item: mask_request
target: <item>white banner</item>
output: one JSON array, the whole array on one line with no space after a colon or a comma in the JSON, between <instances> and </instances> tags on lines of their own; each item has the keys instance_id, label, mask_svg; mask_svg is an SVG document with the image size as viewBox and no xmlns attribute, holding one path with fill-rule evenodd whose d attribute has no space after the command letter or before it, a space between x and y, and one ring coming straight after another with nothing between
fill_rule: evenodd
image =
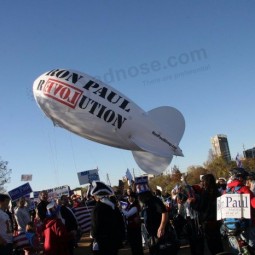
<instances>
[{"instance_id":1,"label":"white banner","mask_svg":"<svg viewBox=\"0 0 255 255\"><path fill-rule=\"evenodd\" d=\"M227 218L244 218L249 219L251 218L250 209L250 194L225 194L220 197L217 198L217 220L219 220Z\"/></svg>"},{"instance_id":2,"label":"white banner","mask_svg":"<svg viewBox=\"0 0 255 255\"><path fill-rule=\"evenodd\" d=\"M89 170L77 173L80 185L85 184L92 183L92 181L98 181L96 180L100 181L99 175L98 173L98 169L92 169L94 170Z\"/></svg>"},{"instance_id":3,"label":"white banner","mask_svg":"<svg viewBox=\"0 0 255 255\"><path fill-rule=\"evenodd\" d=\"M63 195L65 195L69 196L70 188L68 185L63 185L65 186L56 187L52 189L49 189L47 190L48 194L49 200L51 200L59 198Z\"/></svg>"}]
</instances>

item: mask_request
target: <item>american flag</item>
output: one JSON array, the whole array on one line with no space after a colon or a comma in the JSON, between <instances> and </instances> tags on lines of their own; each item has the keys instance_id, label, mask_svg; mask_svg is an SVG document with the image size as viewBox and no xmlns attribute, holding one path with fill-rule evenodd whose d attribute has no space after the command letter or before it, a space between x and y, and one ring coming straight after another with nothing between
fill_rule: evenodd
<instances>
[{"instance_id":1,"label":"american flag","mask_svg":"<svg viewBox=\"0 0 255 255\"><path fill-rule=\"evenodd\" d=\"M95 206L84 206L80 207L76 207L72 209L75 215L79 226L80 226L82 234L83 233L88 233L90 231L91 227L91 214L94 207Z\"/></svg>"},{"instance_id":2,"label":"american flag","mask_svg":"<svg viewBox=\"0 0 255 255\"><path fill-rule=\"evenodd\" d=\"M13 239L14 247L18 249L22 249L26 247L30 247L29 239L27 237L25 233L26 232L23 232L19 234L18 235L13 237Z\"/></svg>"}]
</instances>

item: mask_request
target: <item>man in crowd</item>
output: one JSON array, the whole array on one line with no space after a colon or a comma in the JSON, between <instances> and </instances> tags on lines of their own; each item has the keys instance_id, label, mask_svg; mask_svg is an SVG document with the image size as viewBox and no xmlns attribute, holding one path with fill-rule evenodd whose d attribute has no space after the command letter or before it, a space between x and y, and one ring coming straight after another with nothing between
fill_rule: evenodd
<instances>
[{"instance_id":1,"label":"man in crowd","mask_svg":"<svg viewBox=\"0 0 255 255\"><path fill-rule=\"evenodd\" d=\"M46 217L47 211L47 205L49 204L48 199L48 192L44 190L39 193L39 197L40 201L37 206L38 215L41 221L43 222Z\"/></svg>"},{"instance_id":2,"label":"man in crowd","mask_svg":"<svg viewBox=\"0 0 255 255\"><path fill-rule=\"evenodd\" d=\"M13 246L13 240L11 224L11 220L9 216L5 211L7 210L10 201L10 197L6 194L0 194L0 254L3 255L10 255L12 254Z\"/></svg>"}]
</instances>

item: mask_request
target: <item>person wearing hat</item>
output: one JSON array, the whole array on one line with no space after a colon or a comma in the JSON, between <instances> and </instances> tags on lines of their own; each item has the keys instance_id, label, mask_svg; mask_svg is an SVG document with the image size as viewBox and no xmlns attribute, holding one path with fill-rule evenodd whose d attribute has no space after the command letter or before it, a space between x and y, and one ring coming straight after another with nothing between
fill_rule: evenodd
<instances>
[{"instance_id":1,"label":"person wearing hat","mask_svg":"<svg viewBox=\"0 0 255 255\"><path fill-rule=\"evenodd\" d=\"M44 241L44 255L70 255L69 248L70 235L69 235L65 226L59 216L59 207L54 203L56 202L52 202L47 205L46 210L47 208L47 216L44 221L43 231Z\"/></svg>"},{"instance_id":2,"label":"person wearing hat","mask_svg":"<svg viewBox=\"0 0 255 255\"><path fill-rule=\"evenodd\" d=\"M127 220L127 239L131 248L132 254L133 255L143 255L142 235L141 230L140 208L140 207L139 203L137 199L137 194L131 191L128 195L128 205L126 209L122 211Z\"/></svg>"},{"instance_id":3,"label":"person wearing hat","mask_svg":"<svg viewBox=\"0 0 255 255\"><path fill-rule=\"evenodd\" d=\"M224 195L225 189L226 191L227 182L225 178L223 177L219 177L217 181L217 185L218 189L222 195L223 193Z\"/></svg>"},{"instance_id":4,"label":"person wearing hat","mask_svg":"<svg viewBox=\"0 0 255 255\"><path fill-rule=\"evenodd\" d=\"M97 181L92 183L93 187L91 191L91 195L96 197L97 202L92 212L91 231L91 235L93 239L93 249L94 254L107 255L117 255L118 251L121 246L124 235L124 223L123 218L119 209L108 197L114 194L113 190L107 185L99 181Z\"/></svg>"}]
</instances>

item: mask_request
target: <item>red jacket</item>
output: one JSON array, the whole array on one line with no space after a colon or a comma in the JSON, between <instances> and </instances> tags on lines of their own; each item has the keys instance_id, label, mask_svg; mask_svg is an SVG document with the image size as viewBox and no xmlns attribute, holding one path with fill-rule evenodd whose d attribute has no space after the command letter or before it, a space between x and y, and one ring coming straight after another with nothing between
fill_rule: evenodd
<instances>
[{"instance_id":1,"label":"red jacket","mask_svg":"<svg viewBox=\"0 0 255 255\"><path fill-rule=\"evenodd\" d=\"M68 242L70 239L69 235L64 225L60 219L55 217L53 218L46 218L44 222L44 228L43 235L45 239L44 244L44 255L70 255L68 247Z\"/></svg>"}]
</instances>

